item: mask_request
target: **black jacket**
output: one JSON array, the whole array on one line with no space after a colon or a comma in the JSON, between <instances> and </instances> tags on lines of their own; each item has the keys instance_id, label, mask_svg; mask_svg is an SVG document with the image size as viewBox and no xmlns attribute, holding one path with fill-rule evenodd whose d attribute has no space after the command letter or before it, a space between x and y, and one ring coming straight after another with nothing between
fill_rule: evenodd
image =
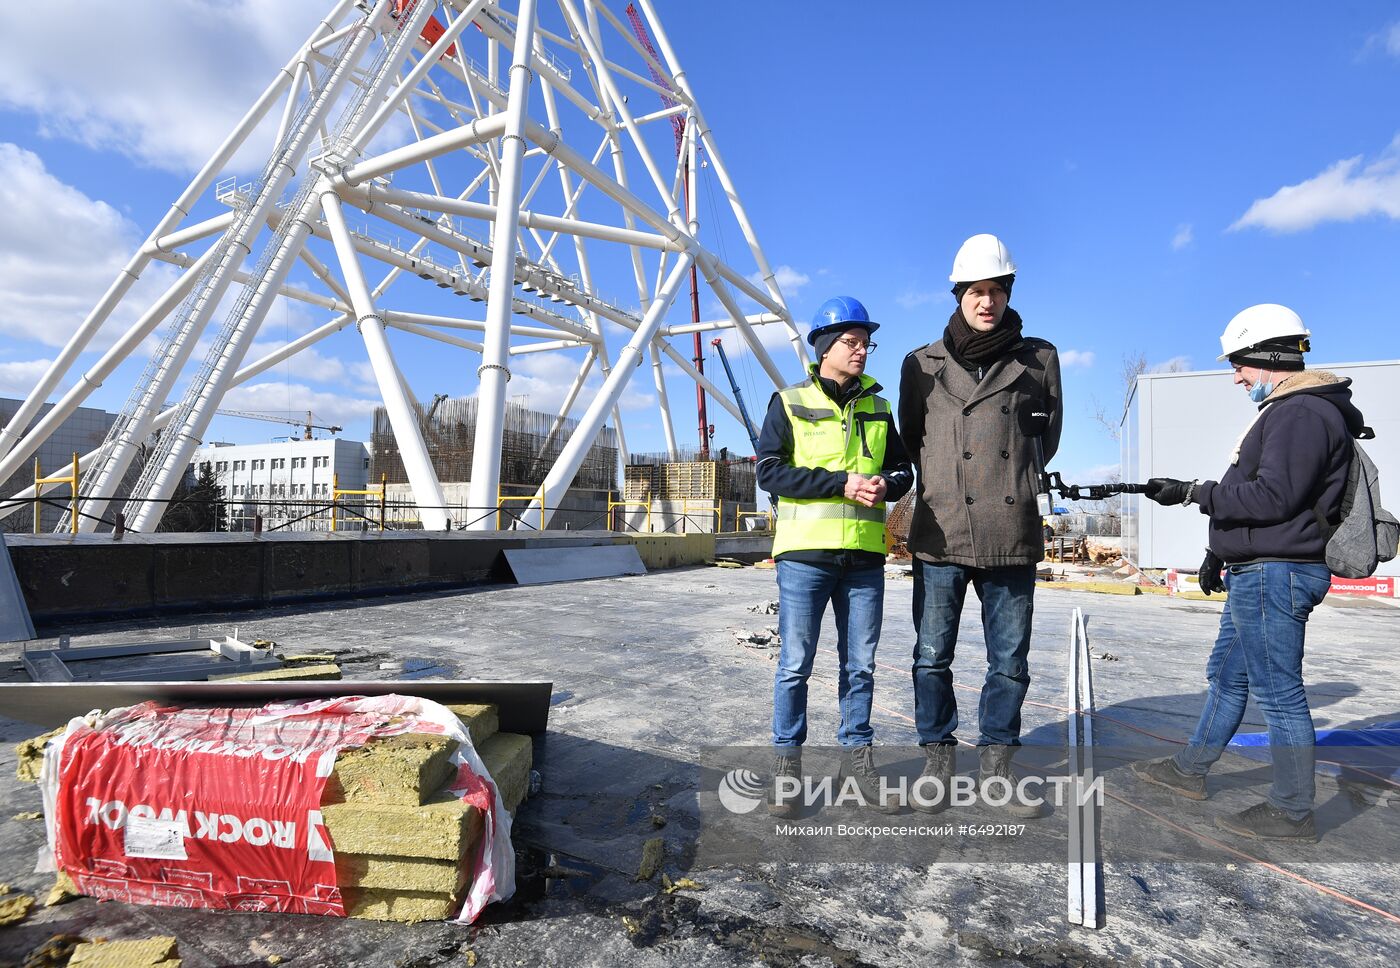
<instances>
[{"instance_id":1,"label":"black jacket","mask_svg":"<svg viewBox=\"0 0 1400 968\"><path fill-rule=\"evenodd\" d=\"M1351 403L1350 380L1321 371L1303 371L1281 382L1241 441L1238 458L1219 480L1202 482L1198 498L1202 511L1210 516L1209 546L1225 562L1235 564L1258 560L1323 561L1327 535L1320 520L1336 525L1353 449L1353 440L1365 426L1362 413Z\"/></svg>"},{"instance_id":2,"label":"black jacket","mask_svg":"<svg viewBox=\"0 0 1400 968\"><path fill-rule=\"evenodd\" d=\"M771 398L758 441L756 478L759 489L781 498L815 499L842 496L848 473L820 468L797 466L793 463L793 432L790 420L779 394L775 393ZM896 502L910 490L914 482L913 469L890 413L881 417L889 422L881 473L887 483L886 503ZM794 560L831 561L859 558L870 564L883 563L883 557L870 552L833 551L793 551L783 556ZM858 380L843 394L831 380L819 379L819 384L838 407L842 407L861 389ZM876 382L867 392L874 394L884 389Z\"/></svg>"}]
</instances>

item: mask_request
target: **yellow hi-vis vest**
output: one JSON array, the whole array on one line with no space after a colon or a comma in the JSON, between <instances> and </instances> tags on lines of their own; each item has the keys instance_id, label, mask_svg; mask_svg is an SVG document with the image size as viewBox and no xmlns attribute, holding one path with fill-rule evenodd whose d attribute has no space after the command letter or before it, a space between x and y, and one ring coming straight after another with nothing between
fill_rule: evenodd
<instances>
[{"instance_id":1,"label":"yellow hi-vis vest","mask_svg":"<svg viewBox=\"0 0 1400 968\"><path fill-rule=\"evenodd\" d=\"M887 437L891 424L886 416L891 410L889 403L869 390L877 381L865 375L859 377L864 392L840 410L812 376L808 380L781 390L779 394L793 430L793 465L868 475L879 474L883 467ZM863 550L886 554L884 504L871 508L840 496L816 499L779 498L773 556L796 550Z\"/></svg>"}]
</instances>

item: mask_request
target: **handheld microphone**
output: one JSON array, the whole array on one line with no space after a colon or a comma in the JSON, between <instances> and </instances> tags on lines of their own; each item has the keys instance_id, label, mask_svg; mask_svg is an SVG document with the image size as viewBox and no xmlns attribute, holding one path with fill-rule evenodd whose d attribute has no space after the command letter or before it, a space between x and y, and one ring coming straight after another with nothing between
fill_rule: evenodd
<instances>
[{"instance_id":1,"label":"handheld microphone","mask_svg":"<svg viewBox=\"0 0 1400 968\"><path fill-rule=\"evenodd\" d=\"M1046 473L1043 453L1042 436L1050 421L1049 409L1042 401L1029 401L1018 411L1018 423L1020 431L1024 436L1031 438L1034 444L1036 459L1037 510L1042 517L1050 517L1053 512L1049 491L1049 483Z\"/></svg>"}]
</instances>

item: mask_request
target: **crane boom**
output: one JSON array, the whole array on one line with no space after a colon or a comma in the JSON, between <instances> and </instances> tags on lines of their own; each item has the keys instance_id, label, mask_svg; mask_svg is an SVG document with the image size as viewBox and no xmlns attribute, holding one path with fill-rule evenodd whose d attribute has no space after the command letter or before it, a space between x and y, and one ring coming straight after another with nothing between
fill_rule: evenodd
<instances>
[{"instance_id":1,"label":"crane boom","mask_svg":"<svg viewBox=\"0 0 1400 968\"><path fill-rule=\"evenodd\" d=\"M242 411L220 408L216 412L222 415L262 420L304 427L304 440L313 440L312 429L322 429L334 433L339 433L344 428L334 425L323 425L314 422L315 416L310 410L306 411L305 419L286 417L270 413Z\"/></svg>"},{"instance_id":2,"label":"crane boom","mask_svg":"<svg viewBox=\"0 0 1400 968\"><path fill-rule=\"evenodd\" d=\"M758 435L743 399L742 393L732 371L720 338L713 338L710 343L717 351L734 394L737 405L756 457L758 448Z\"/></svg>"}]
</instances>

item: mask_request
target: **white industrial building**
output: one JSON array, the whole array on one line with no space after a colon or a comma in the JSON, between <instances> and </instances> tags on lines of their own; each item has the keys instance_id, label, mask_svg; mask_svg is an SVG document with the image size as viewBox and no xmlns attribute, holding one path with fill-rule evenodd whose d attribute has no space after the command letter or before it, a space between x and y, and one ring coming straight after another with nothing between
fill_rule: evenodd
<instances>
[{"instance_id":1,"label":"white industrial building","mask_svg":"<svg viewBox=\"0 0 1400 968\"><path fill-rule=\"evenodd\" d=\"M1258 409L1242 387L1233 384L1233 371L1177 372L1139 375L1121 423L1121 479L1140 483L1157 476L1218 480L1227 468L1236 443ZM1162 507L1137 494L1122 496L1122 536L1124 557L1141 568L1198 569L1207 539L1207 518L1196 508ZM1381 495L1390 510L1400 507L1400 360L1308 366L1352 379L1353 400L1377 436L1361 443L1381 471ZM1381 566L1378 576L1400 576L1399 558Z\"/></svg>"},{"instance_id":2,"label":"white industrial building","mask_svg":"<svg viewBox=\"0 0 1400 968\"><path fill-rule=\"evenodd\" d=\"M264 528L274 528L330 504L335 484L344 490L365 490L368 479L370 455L365 443L338 438L305 440L293 438L265 443L237 445L217 441L198 448L190 472L197 474L201 465L208 462L230 508L230 530L251 530L253 514L262 514ZM329 517L324 513L292 527L297 530L325 530ZM358 504L361 498L348 502Z\"/></svg>"}]
</instances>

